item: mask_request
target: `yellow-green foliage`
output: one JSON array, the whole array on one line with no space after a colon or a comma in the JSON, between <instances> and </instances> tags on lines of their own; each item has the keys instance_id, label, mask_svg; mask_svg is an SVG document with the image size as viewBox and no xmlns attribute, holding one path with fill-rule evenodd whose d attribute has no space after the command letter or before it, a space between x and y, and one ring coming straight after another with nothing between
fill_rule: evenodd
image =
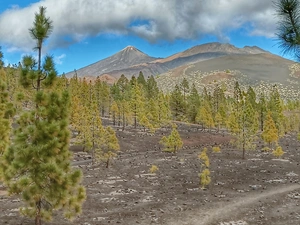
<instances>
[{"instance_id":1,"label":"yellow-green foliage","mask_svg":"<svg viewBox=\"0 0 300 225\"><path fill-rule=\"evenodd\" d=\"M267 152L271 150L270 148L266 146L266 147L263 148L262 151Z\"/></svg>"},{"instance_id":2,"label":"yellow-green foliage","mask_svg":"<svg viewBox=\"0 0 300 225\"><path fill-rule=\"evenodd\" d=\"M212 118L211 108L210 110L209 106L201 106L199 110L196 117L196 122L200 123L205 126L209 128L211 128L215 126L214 123L213 116Z\"/></svg>"},{"instance_id":3,"label":"yellow-green foliage","mask_svg":"<svg viewBox=\"0 0 300 225\"><path fill-rule=\"evenodd\" d=\"M117 154L116 154L120 149L119 143L114 130L109 126L104 129L104 134L103 132L102 138L100 137L98 138L102 139L97 145L98 145L98 148L95 149L96 159L98 161L105 161L106 163L106 168L110 167L109 166L109 163L111 159L117 156Z\"/></svg>"},{"instance_id":4,"label":"yellow-green foliage","mask_svg":"<svg viewBox=\"0 0 300 225\"><path fill-rule=\"evenodd\" d=\"M154 127L150 122L148 119L148 117L144 114L143 114L140 119L139 122L140 125L144 127L144 132L147 127L149 129L151 133L154 133L155 132L155 128Z\"/></svg>"},{"instance_id":5,"label":"yellow-green foliage","mask_svg":"<svg viewBox=\"0 0 300 225\"><path fill-rule=\"evenodd\" d=\"M216 147L212 147L212 151L216 153L219 153L221 150L219 146L214 146Z\"/></svg>"},{"instance_id":6,"label":"yellow-green foliage","mask_svg":"<svg viewBox=\"0 0 300 225\"><path fill-rule=\"evenodd\" d=\"M160 143L165 146L164 151L175 153L181 148L182 148L183 144L183 143L180 136L176 126L174 123L172 131L170 135L166 137L167 136L163 136L160 142Z\"/></svg>"},{"instance_id":7,"label":"yellow-green foliage","mask_svg":"<svg viewBox=\"0 0 300 225\"><path fill-rule=\"evenodd\" d=\"M208 157L207 154L207 149L206 147L204 148L203 149L201 153L201 154L198 155L198 158L202 160L203 164L208 168L210 166L210 162Z\"/></svg>"},{"instance_id":8,"label":"yellow-green foliage","mask_svg":"<svg viewBox=\"0 0 300 225\"><path fill-rule=\"evenodd\" d=\"M150 173L156 173L159 169L156 165L152 165L150 169L149 170Z\"/></svg>"},{"instance_id":9,"label":"yellow-green foliage","mask_svg":"<svg viewBox=\"0 0 300 225\"><path fill-rule=\"evenodd\" d=\"M199 174L200 180L200 184L202 188L202 189L206 189L204 188L207 187L210 183L211 182L210 173L209 169L205 169L202 171L203 172Z\"/></svg>"},{"instance_id":10,"label":"yellow-green foliage","mask_svg":"<svg viewBox=\"0 0 300 225\"><path fill-rule=\"evenodd\" d=\"M262 133L262 138L263 140L271 145L271 143L276 142L277 142L279 137L278 136L278 131L274 122L272 118L272 115L270 111L269 111L267 115L266 120L264 125L264 129Z\"/></svg>"},{"instance_id":11,"label":"yellow-green foliage","mask_svg":"<svg viewBox=\"0 0 300 225\"><path fill-rule=\"evenodd\" d=\"M283 151L281 146L277 146L276 151L275 149L272 153L275 157L279 158L280 157L284 154L284 151Z\"/></svg>"},{"instance_id":12,"label":"yellow-green foliage","mask_svg":"<svg viewBox=\"0 0 300 225\"><path fill-rule=\"evenodd\" d=\"M198 156L199 159L202 160L202 164L201 167L203 168L204 165L204 171L203 169L201 173L199 173L200 180L200 184L203 190L211 181L209 168L210 164L209 158L207 154L207 150L206 146Z\"/></svg>"},{"instance_id":13,"label":"yellow-green foliage","mask_svg":"<svg viewBox=\"0 0 300 225\"><path fill-rule=\"evenodd\" d=\"M297 139L300 141L300 133L298 133Z\"/></svg>"}]
</instances>

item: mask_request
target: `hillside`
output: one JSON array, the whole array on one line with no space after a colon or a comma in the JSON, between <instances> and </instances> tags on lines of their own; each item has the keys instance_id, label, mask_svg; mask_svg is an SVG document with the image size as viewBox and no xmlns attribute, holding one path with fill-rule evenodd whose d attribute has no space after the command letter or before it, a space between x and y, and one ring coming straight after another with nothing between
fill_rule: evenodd
<instances>
[{"instance_id":1,"label":"hillside","mask_svg":"<svg viewBox=\"0 0 300 225\"><path fill-rule=\"evenodd\" d=\"M128 77L139 74L141 70L146 77L153 75L158 75L166 72L170 70L181 66L216 58L229 55L244 55L266 53L267 52L255 46L253 47L246 46L243 48L238 48L230 44L223 44L216 42L195 46L182 52L180 52L165 58L157 58L151 57L132 46L129 46L112 56L77 70L77 74L79 77L86 76L90 76L95 77L104 75L108 75L113 77L118 78L123 74ZM66 74L68 78L74 76L74 71L73 71Z\"/></svg>"},{"instance_id":2,"label":"hillside","mask_svg":"<svg viewBox=\"0 0 300 225\"><path fill-rule=\"evenodd\" d=\"M299 97L299 77L291 76L291 69L295 62L283 58L269 53L261 53L257 54L249 54L229 55L195 63L176 68L160 75L157 79L159 87L167 91L171 91L175 85L180 83L185 76L190 83L195 83L200 92L204 87L212 89L216 82L219 83L225 82L229 87L228 92L231 93L231 88L236 80L240 82L245 88L250 85L254 87L258 92L267 91L273 84L279 86L282 96Z\"/></svg>"}]
</instances>

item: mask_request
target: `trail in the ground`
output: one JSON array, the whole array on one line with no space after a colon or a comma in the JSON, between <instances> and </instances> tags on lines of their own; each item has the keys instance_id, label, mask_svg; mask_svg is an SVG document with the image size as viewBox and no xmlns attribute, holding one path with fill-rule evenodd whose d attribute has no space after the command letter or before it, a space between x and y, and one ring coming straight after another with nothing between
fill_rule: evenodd
<instances>
[{"instance_id":1,"label":"trail in the ground","mask_svg":"<svg viewBox=\"0 0 300 225\"><path fill-rule=\"evenodd\" d=\"M173 221L167 224L172 225L184 225L182 224L189 225L208 225L215 224L221 220L230 218L232 216L237 216L247 211L247 207L254 205L260 201L268 198L269 199L278 195L286 193L300 189L300 184L294 184L289 186L279 187L266 191L262 193L256 194L252 194L248 196L241 198L237 199L235 202L231 203L229 202L215 208L205 211L201 211L188 214L183 218L177 219L176 223Z\"/></svg>"}]
</instances>

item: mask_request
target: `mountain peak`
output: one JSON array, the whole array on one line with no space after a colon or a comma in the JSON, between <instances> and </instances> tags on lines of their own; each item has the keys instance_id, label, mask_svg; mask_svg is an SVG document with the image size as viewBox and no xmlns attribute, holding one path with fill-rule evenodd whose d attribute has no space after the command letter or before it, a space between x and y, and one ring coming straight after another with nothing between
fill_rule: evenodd
<instances>
[{"instance_id":1,"label":"mountain peak","mask_svg":"<svg viewBox=\"0 0 300 225\"><path fill-rule=\"evenodd\" d=\"M120 50L122 51L127 50L138 50L138 49L131 45L126 46L124 49Z\"/></svg>"},{"instance_id":2,"label":"mountain peak","mask_svg":"<svg viewBox=\"0 0 300 225\"><path fill-rule=\"evenodd\" d=\"M245 47L241 48L249 53L254 54L265 53L269 53L269 52L262 49L256 46L243 46Z\"/></svg>"}]
</instances>

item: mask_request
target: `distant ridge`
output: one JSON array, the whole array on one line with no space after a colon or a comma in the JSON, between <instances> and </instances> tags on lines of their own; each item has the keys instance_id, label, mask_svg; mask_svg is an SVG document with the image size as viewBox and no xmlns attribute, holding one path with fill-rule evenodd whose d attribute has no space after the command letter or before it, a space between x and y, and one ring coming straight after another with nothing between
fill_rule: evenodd
<instances>
[{"instance_id":1,"label":"distant ridge","mask_svg":"<svg viewBox=\"0 0 300 225\"><path fill-rule=\"evenodd\" d=\"M155 58L148 55L133 46L128 46L117 53L109 57L87 66L77 70L77 76L82 77L86 76L91 77L95 77L104 75L113 77L117 79L123 74L128 77L134 75L138 75L141 70L143 72L144 76L157 75L164 73L168 71L182 66L225 56L230 55L249 55L266 53L264 54L272 54L256 46L246 46L242 48L235 47L234 45L215 42L195 46L184 51L175 54L165 58ZM67 77L72 77L75 73L72 71L66 74Z\"/></svg>"}]
</instances>

